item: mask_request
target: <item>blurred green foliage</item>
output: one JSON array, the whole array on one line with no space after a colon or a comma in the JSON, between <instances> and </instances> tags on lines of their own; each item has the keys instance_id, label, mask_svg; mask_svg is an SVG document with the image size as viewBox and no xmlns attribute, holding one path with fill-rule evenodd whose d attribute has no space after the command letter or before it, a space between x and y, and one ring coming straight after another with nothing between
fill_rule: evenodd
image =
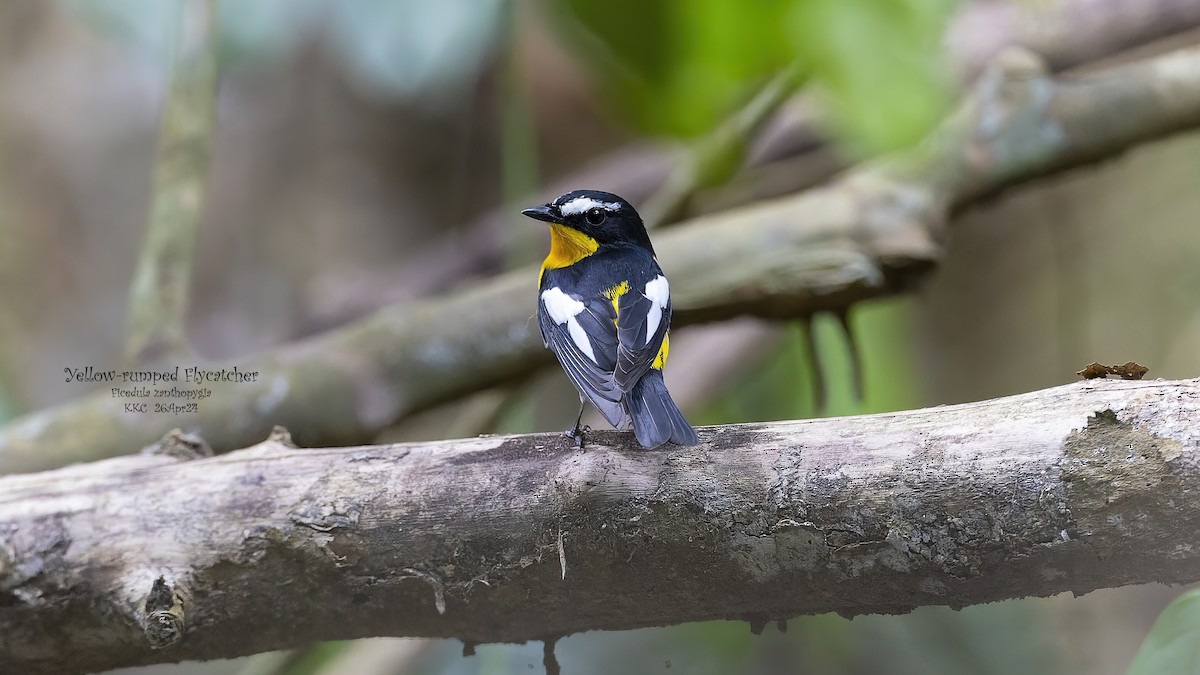
<instances>
[{"instance_id":1,"label":"blurred green foliage","mask_svg":"<svg viewBox=\"0 0 1200 675\"><path fill-rule=\"evenodd\" d=\"M707 132L770 75L794 59L785 27L790 3L782 0L763 0L752 2L727 2L723 0L666 0L648 3L637 0L571 0L550 4L565 20L560 35L569 45L579 47L585 63L599 73L610 90L610 99L639 129L653 133L694 137Z\"/></svg>"},{"instance_id":2,"label":"blurred green foliage","mask_svg":"<svg viewBox=\"0 0 1200 675\"><path fill-rule=\"evenodd\" d=\"M1130 667L1127 675L1195 675L1200 673L1200 589L1194 589L1185 593L1171 603L1157 619Z\"/></svg>"},{"instance_id":3,"label":"blurred green foliage","mask_svg":"<svg viewBox=\"0 0 1200 675\"><path fill-rule=\"evenodd\" d=\"M915 142L943 116L948 104L948 87L941 56L942 35L955 0L799 0L792 15L798 57L810 65L812 77L828 107L828 122L851 144L864 151L895 148Z\"/></svg>"},{"instance_id":4,"label":"blurred green foliage","mask_svg":"<svg viewBox=\"0 0 1200 675\"><path fill-rule=\"evenodd\" d=\"M756 90L768 76L795 61L820 91L827 108L829 125L859 152L877 152L910 144L926 133L945 111L948 98L941 56L942 33L955 0L759 0L752 2L727 2L723 0L667 0L647 4L636 0L571 0L547 4L558 12L561 38L578 51L609 92L607 99L641 132L690 138L706 133Z\"/></svg>"},{"instance_id":5,"label":"blurred green foliage","mask_svg":"<svg viewBox=\"0 0 1200 675\"><path fill-rule=\"evenodd\" d=\"M774 351L744 370L716 400L693 417L696 424L718 424L847 415L889 411L919 406L922 401L917 370L913 363L909 324L913 300L907 296L855 305L849 319L861 363L863 382L862 400L857 400L854 394L852 352L848 337L835 317L824 313L813 318L811 334L806 334L799 322L788 325L784 337ZM825 409L818 407L814 367L820 369L820 378L826 389ZM817 363L811 362L809 340L816 342L811 347L817 358Z\"/></svg>"},{"instance_id":6,"label":"blurred green foliage","mask_svg":"<svg viewBox=\"0 0 1200 675\"><path fill-rule=\"evenodd\" d=\"M827 125L856 153L874 153L908 145L923 136L945 111L949 94L941 57L942 31L957 0L756 0L748 3L719 0L568 0L541 4L553 20L553 31L600 81L607 103L639 132L691 139L709 132L781 69L795 63L821 96ZM318 37L353 81L375 94L435 102L462 89L481 72L501 42L517 0L446 0L434 3L361 0L349 4L332 0L220 1L218 17L223 62L250 63L286 55L312 36ZM142 48L152 62L164 63L172 41L174 20L183 0L59 0L97 26Z\"/></svg>"}]
</instances>

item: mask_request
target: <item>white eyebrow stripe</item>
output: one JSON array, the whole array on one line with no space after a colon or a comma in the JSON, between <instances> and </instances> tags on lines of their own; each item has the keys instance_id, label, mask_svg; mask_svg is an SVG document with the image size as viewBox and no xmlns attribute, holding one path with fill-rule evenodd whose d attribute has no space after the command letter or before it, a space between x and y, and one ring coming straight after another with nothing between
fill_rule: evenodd
<instances>
[{"instance_id":1,"label":"white eyebrow stripe","mask_svg":"<svg viewBox=\"0 0 1200 675\"><path fill-rule=\"evenodd\" d=\"M597 201L589 197L578 197L567 202L560 206L560 213L564 216L582 213L594 208L599 208L611 212L617 212L620 208L619 202L603 202Z\"/></svg>"}]
</instances>

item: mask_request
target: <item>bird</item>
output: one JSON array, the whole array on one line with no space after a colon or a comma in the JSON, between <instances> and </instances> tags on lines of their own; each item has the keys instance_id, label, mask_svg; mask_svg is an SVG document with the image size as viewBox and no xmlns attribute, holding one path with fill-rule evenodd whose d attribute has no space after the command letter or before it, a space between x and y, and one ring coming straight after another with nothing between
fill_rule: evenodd
<instances>
[{"instance_id":1,"label":"bird","mask_svg":"<svg viewBox=\"0 0 1200 675\"><path fill-rule=\"evenodd\" d=\"M543 343L551 350L580 395L580 409L574 427L564 433L581 449L585 429L580 427L586 402L591 402L615 429L632 429L639 445L650 450L669 442L681 445L696 445L697 436L672 399L662 376L668 354L671 307L669 284L660 267L642 219L630 203L613 193L595 190L573 190L548 203L523 210L523 215L549 224L550 248L539 273L537 315Z\"/></svg>"}]
</instances>

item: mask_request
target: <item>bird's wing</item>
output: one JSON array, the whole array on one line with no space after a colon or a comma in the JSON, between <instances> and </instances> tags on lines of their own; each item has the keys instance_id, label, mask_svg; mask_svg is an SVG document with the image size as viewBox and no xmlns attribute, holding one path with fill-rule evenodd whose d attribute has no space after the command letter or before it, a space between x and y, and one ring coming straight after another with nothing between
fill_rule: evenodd
<instances>
[{"instance_id":1,"label":"bird's wing","mask_svg":"<svg viewBox=\"0 0 1200 675\"><path fill-rule=\"evenodd\" d=\"M614 384L622 392L629 392L650 367L656 364L661 354L665 360L664 342L668 331L671 314L669 291L665 277L660 274L650 281L642 288L630 288L616 299L617 315L616 329L617 341L616 362L613 377Z\"/></svg>"},{"instance_id":2,"label":"bird's wing","mask_svg":"<svg viewBox=\"0 0 1200 675\"><path fill-rule=\"evenodd\" d=\"M628 424L628 416L622 401L623 392L613 383L613 372L617 356L617 331L614 321L614 310L610 301L605 298L589 299L568 295L555 287L542 293L538 309L539 324L544 342L556 355L562 367L576 388L587 397L614 427L621 428Z\"/></svg>"}]
</instances>

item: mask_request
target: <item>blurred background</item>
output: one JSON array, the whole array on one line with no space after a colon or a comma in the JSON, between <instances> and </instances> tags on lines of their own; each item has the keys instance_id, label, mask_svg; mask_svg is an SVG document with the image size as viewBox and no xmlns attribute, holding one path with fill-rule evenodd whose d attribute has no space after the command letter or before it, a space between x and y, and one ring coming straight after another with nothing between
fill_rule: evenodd
<instances>
[{"instance_id":1,"label":"blurred background","mask_svg":"<svg viewBox=\"0 0 1200 675\"><path fill-rule=\"evenodd\" d=\"M257 0L217 3L216 33L220 76L210 172L186 328L189 345L205 359L238 357L341 325L387 305L445 292L509 269L534 266L548 247L545 228L519 217L519 209L578 186L612 190L641 205L728 119L789 64L801 64L795 95L782 97L741 155L717 163L663 223L817 185L849 165L911 146L941 120L986 60L1005 44L1023 44L1045 55L1053 69L1087 70L1200 42L1197 2L1080 0L802 0L738 3L720 0L600 1L447 0L436 2ZM1038 181L956 215L944 262L911 294L854 306L845 319L822 315L789 324L742 320L676 330L667 378L694 424L866 413L990 398L1069 382L1086 362L1143 362L1153 377L1182 378L1200 375L1200 133L1148 144L1095 166ZM0 13L0 421L80 395L61 375L63 364L120 362L130 287L150 213L156 141L182 12L180 0L4 0ZM900 617L800 617L755 637L743 622L568 636L557 647L565 673L1123 673L1153 620L1180 589L1137 587L963 609L927 608ZM484 645L468 658L454 641L371 640L228 661L120 671L159 674L519 673L541 671L541 645ZM574 412L574 393L557 368L396 422L379 440L423 439L565 428ZM854 396L854 352L861 356L862 397Z\"/></svg>"}]
</instances>

